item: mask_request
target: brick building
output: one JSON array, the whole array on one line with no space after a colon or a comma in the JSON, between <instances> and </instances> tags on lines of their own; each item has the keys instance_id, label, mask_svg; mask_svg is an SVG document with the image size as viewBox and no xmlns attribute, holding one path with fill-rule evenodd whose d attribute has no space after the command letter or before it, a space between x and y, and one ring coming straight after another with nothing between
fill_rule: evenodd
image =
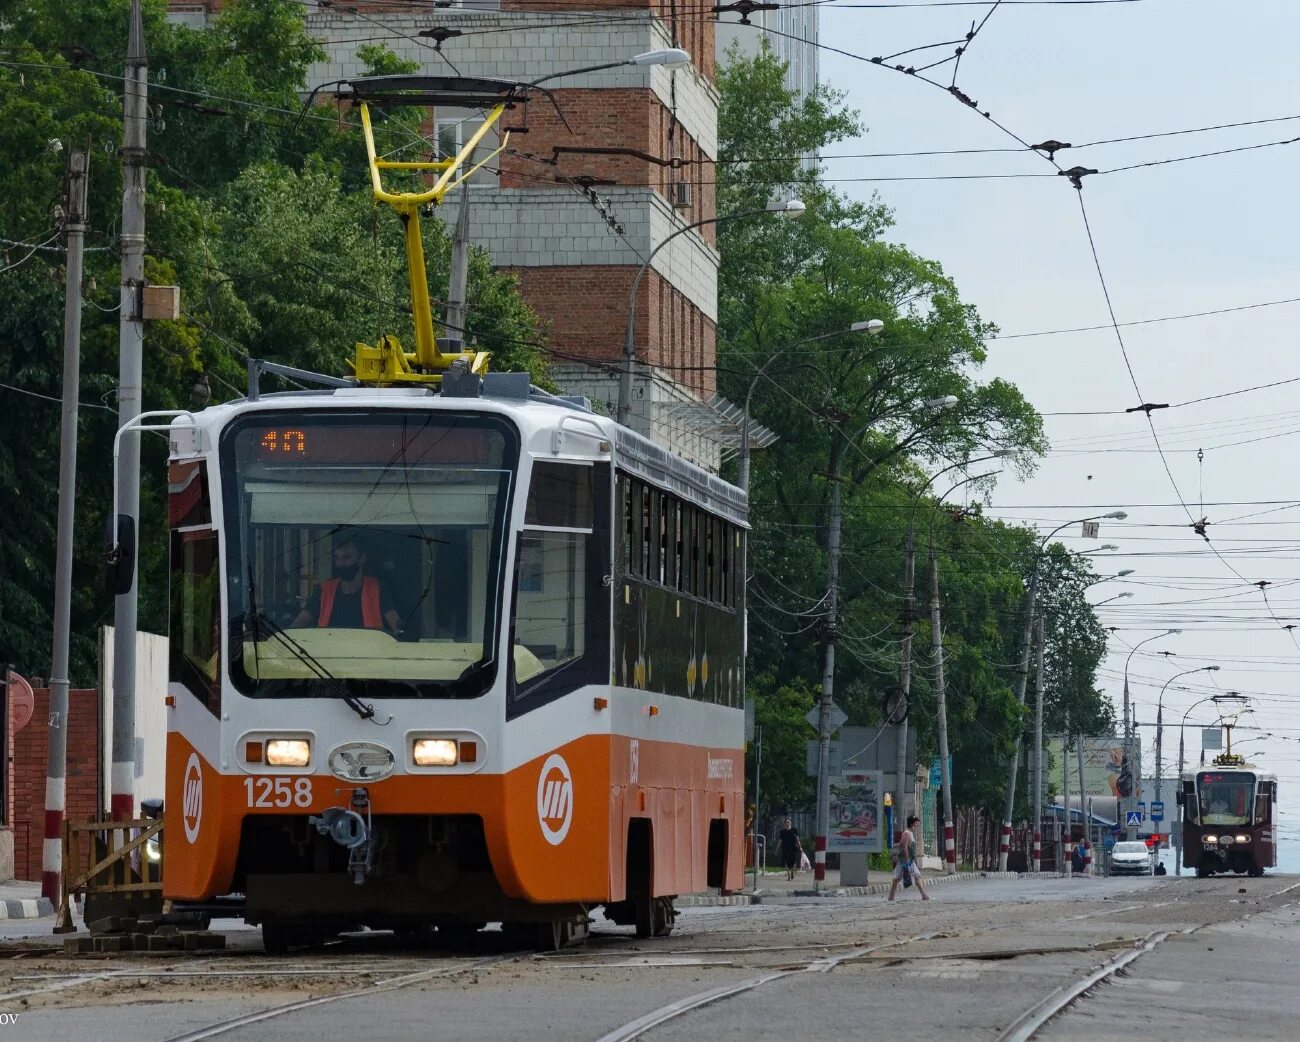
<instances>
[{"instance_id":1,"label":"brick building","mask_svg":"<svg viewBox=\"0 0 1300 1042\"><path fill-rule=\"evenodd\" d=\"M49 732L49 688L35 688L32 717L21 729L15 729L12 714L8 722L10 751L7 820L13 831L13 877L26 880L41 880ZM99 772L100 752L99 747L100 719L98 691L91 689L74 689L69 692L67 744L66 815L72 821L98 820L100 814Z\"/></svg>"},{"instance_id":2,"label":"brick building","mask_svg":"<svg viewBox=\"0 0 1300 1042\"><path fill-rule=\"evenodd\" d=\"M327 2L306 2L307 28L327 49L328 60L309 71L310 86L355 76L365 71L356 51L361 42L381 42L431 74L460 74L531 82L570 69L623 60L647 51L676 46L689 52L693 62L685 67L627 66L547 81L571 131L540 96L522 112L507 113L503 126L527 126L528 133L511 136L512 150L475 176L469 237L489 251L496 266L518 273L523 297L549 325L554 375L569 393L581 393L614 411L631 287L642 261L654 253L635 299L635 343L638 366L633 388L633 426L688 458L714 467L720 461L716 434L735 425L709 404L715 390L718 255L712 225L667 238L691 224L713 217L717 111L715 22L705 5L678 5L666 0L473 0L453 6L409 0L354 0L345 7ZM477 115L467 110L440 110L433 115L439 151L453 150L472 133ZM174 19L200 26L219 0L171 4ZM554 153L555 149L620 148L641 154ZM435 50L425 33L437 29L458 32ZM441 216L454 223L459 203L453 195Z\"/></svg>"}]
</instances>

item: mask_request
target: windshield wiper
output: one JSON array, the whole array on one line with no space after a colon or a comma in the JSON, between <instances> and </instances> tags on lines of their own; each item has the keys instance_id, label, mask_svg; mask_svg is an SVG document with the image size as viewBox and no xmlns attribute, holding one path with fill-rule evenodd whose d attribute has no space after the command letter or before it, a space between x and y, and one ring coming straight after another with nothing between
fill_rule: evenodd
<instances>
[{"instance_id":1,"label":"windshield wiper","mask_svg":"<svg viewBox=\"0 0 1300 1042\"><path fill-rule=\"evenodd\" d=\"M364 720L374 720L377 712L372 704L367 704L352 694L345 682L334 676L305 648L269 617L252 610L246 619L247 631L254 641L254 647L263 637L263 627L266 635L273 638L295 658L314 672L318 679L326 682L327 686Z\"/></svg>"}]
</instances>

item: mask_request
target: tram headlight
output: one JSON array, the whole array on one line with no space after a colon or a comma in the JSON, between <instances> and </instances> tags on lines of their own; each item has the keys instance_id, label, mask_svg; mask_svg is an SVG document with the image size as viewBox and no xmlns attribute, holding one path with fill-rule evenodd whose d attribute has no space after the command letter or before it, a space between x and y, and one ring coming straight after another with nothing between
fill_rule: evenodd
<instances>
[{"instance_id":1,"label":"tram headlight","mask_svg":"<svg viewBox=\"0 0 1300 1042\"><path fill-rule=\"evenodd\" d=\"M1203 836L1203 843L1208 844L1217 844L1219 840L1219 836L1212 834L1207 834Z\"/></svg>"},{"instance_id":2,"label":"tram headlight","mask_svg":"<svg viewBox=\"0 0 1300 1042\"><path fill-rule=\"evenodd\" d=\"M145 845L145 854L148 861L155 864L161 862L161 845L159 836L156 834L147 839Z\"/></svg>"},{"instance_id":3,"label":"tram headlight","mask_svg":"<svg viewBox=\"0 0 1300 1042\"><path fill-rule=\"evenodd\" d=\"M270 766L303 767L309 765L311 749L309 740L300 738L288 739L268 739L265 748L266 763Z\"/></svg>"},{"instance_id":4,"label":"tram headlight","mask_svg":"<svg viewBox=\"0 0 1300 1042\"><path fill-rule=\"evenodd\" d=\"M1250 842L1251 838L1250 834L1237 834L1235 837L1235 842L1239 843L1243 843Z\"/></svg>"},{"instance_id":5,"label":"tram headlight","mask_svg":"<svg viewBox=\"0 0 1300 1042\"><path fill-rule=\"evenodd\" d=\"M454 739L420 738L414 740L412 753L414 763L419 766L455 766L459 761L457 743Z\"/></svg>"}]
</instances>

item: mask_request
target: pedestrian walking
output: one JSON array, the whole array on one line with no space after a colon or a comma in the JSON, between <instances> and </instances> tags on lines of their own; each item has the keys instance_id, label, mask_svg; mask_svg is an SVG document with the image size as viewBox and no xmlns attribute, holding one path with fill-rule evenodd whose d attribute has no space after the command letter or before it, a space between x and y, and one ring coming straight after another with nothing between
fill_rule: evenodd
<instances>
[{"instance_id":1,"label":"pedestrian walking","mask_svg":"<svg viewBox=\"0 0 1300 1042\"><path fill-rule=\"evenodd\" d=\"M914 815L907 818L906 827L892 853L894 862L891 887L887 898L893 902L900 880L906 888L914 883L923 900L929 900L916 865L916 849L914 827L920 820Z\"/></svg>"},{"instance_id":2,"label":"pedestrian walking","mask_svg":"<svg viewBox=\"0 0 1300 1042\"><path fill-rule=\"evenodd\" d=\"M784 826L778 834L778 840L781 851L782 862L787 872L787 879L793 880L803 852L797 830L793 827L791 819L787 816L784 820Z\"/></svg>"}]
</instances>

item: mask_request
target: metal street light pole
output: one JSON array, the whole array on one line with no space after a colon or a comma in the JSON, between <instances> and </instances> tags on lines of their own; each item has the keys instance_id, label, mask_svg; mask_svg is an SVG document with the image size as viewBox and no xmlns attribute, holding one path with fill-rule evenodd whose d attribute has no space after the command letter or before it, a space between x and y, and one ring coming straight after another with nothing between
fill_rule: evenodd
<instances>
[{"instance_id":1,"label":"metal street light pole","mask_svg":"<svg viewBox=\"0 0 1300 1042\"><path fill-rule=\"evenodd\" d=\"M935 501L931 513L929 553L931 592L931 642L937 717L943 822L943 846L946 874L955 874L955 840L952 804L952 785L949 755L939 577L935 540L935 518L944 499L959 487L970 482L991 475L981 474L967 477L953 485ZM963 461L961 465L1009 456L1011 450L999 450L989 456L969 461ZM904 735L903 756L906 748Z\"/></svg>"},{"instance_id":2,"label":"metal street light pole","mask_svg":"<svg viewBox=\"0 0 1300 1042\"><path fill-rule=\"evenodd\" d=\"M1163 695L1171 683L1181 677L1200 672L1210 672L1219 671L1220 667L1216 664L1183 671L1170 678L1161 688L1158 698L1156 736L1155 802L1163 804L1162 782L1163 778L1162 749L1163 721ZM1158 844L1156 855L1159 861L1159 849Z\"/></svg>"},{"instance_id":3,"label":"metal street light pole","mask_svg":"<svg viewBox=\"0 0 1300 1042\"><path fill-rule=\"evenodd\" d=\"M620 375L617 421L624 426L629 426L632 392L632 375L635 362L635 326L637 290L642 279L658 253L677 237L689 231L731 220L768 213L785 213L794 218L804 213L805 205L799 200L795 199L772 204L764 208L755 208L706 218L684 226L672 232L654 247L635 273L629 290L623 359L623 366Z\"/></svg>"},{"instance_id":4,"label":"metal street light pole","mask_svg":"<svg viewBox=\"0 0 1300 1042\"><path fill-rule=\"evenodd\" d=\"M1144 644L1165 636L1181 634L1181 629L1168 629L1163 632L1144 639L1133 646L1126 658L1124 671L1123 696L1124 732L1123 755L1129 770L1129 781L1130 794L1127 798L1120 794L1117 817L1126 821L1129 807L1126 800L1136 800L1136 776L1134 768L1135 761L1132 748L1132 725L1130 707L1130 693L1128 673L1132 657ZM1133 840L1136 835L1136 826L1126 826L1126 839Z\"/></svg>"},{"instance_id":5,"label":"metal street light pole","mask_svg":"<svg viewBox=\"0 0 1300 1042\"><path fill-rule=\"evenodd\" d=\"M1072 525L1094 520L1109 519L1124 520L1128 515L1122 509L1105 514L1072 520L1055 527L1040 543L1035 552L1029 587L1027 593L1025 619L1021 642L1021 653L1014 688L1018 705L1024 707L1032 641L1032 630L1036 604L1039 568L1046 547L1057 533ZM999 871L1007 871L1015 796L1016 779L1023 734L1017 729L1012 755L1010 759L1007 792L999 840ZM1042 700L1040 699L1035 711L1035 733L1040 737L1036 758L1041 761L1041 726Z\"/></svg>"}]
</instances>

